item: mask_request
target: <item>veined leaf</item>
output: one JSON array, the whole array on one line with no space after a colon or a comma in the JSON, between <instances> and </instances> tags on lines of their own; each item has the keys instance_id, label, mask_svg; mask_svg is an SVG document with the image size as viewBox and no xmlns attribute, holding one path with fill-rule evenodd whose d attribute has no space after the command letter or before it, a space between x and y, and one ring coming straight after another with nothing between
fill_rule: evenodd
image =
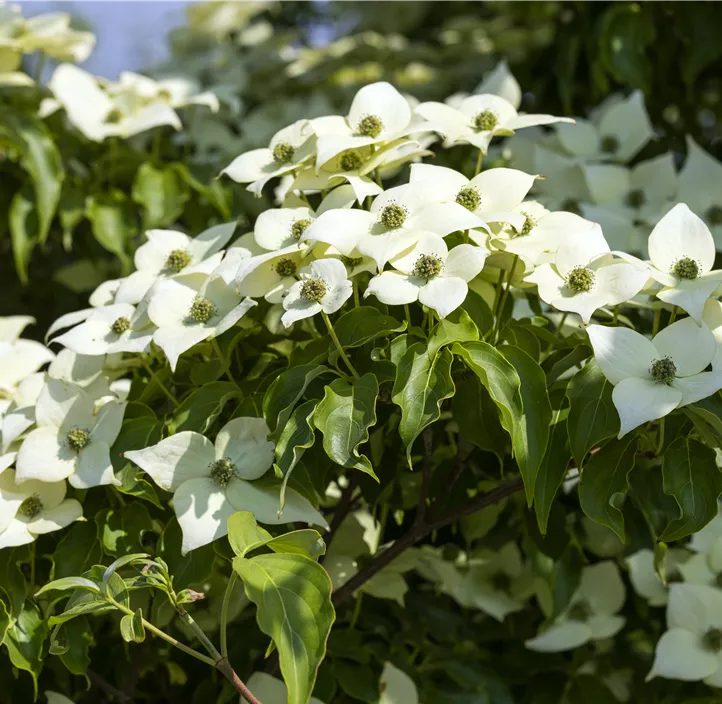
<instances>
[{"instance_id":1,"label":"veined leaf","mask_svg":"<svg viewBox=\"0 0 722 704\"><path fill-rule=\"evenodd\" d=\"M274 468L277 474L283 476L283 488L281 496L282 508L285 497L285 488L294 468L306 450L314 444L315 436L312 420L318 401L313 399L296 407L282 431L275 448L276 461Z\"/></svg>"},{"instance_id":2,"label":"veined leaf","mask_svg":"<svg viewBox=\"0 0 722 704\"><path fill-rule=\"evenodd\" d=\"M182 178L178 170L172 166L165 168L156 168L151 162L145 162L139 168L135 176L132 189L132 197L135 202L143 206L143 225L145 229L157 227L165 227L176 221L183 212L186 202L190 195L190 189L187 184Z\"/></svg>"},{"instance_id":3,"label":"veined leaf","mask_svg":"<svg viewBox=\"0 0 722 704\"><path fill-rule=\"evenodd\" d=\"M137 232L137 225L133 206L125 194L116 190L111 193L89 196L86 201L86 216L91 222L94 236L101 246L119 258L126 274L130 272L132 263L128 253L130 242Z\"/></svg>"},{"instance_id":4,"label":"veined leaf","mask_svg":"<svg viewBox=\"0 0 722 704\"><path fill-rule=\"evenodd\" d=\"M361 306L344 313L334 324L334 329L342 346L346 348L351 348L361 346L373 340L382 335L401 332L406 329L406 323L384 314L373 306Z\"/></svg>"},{"instance_id":5,"label":"veined leaf","mask_svg":"<svg viewBox=\"0 0 722 704\"><path fill-rule=\"evenodd\" d=\"M567 471L571 457L567 429L567 420L568 408L563 411L556 411L550 430L549 442L536 479L534 505L539 529L542 534L546 534L550 511L555 497Z\"/></svg>"},{"instance_id":6,"label":"veined leaf","mask_svg":"<svg viewBox=\"0 0 722 704\"><path fill-rule=\"evenodd\" d=\"M42 651L44 642L49 634L49 629L38 606L30 600L26 600L25 604L14 622L7 630L4 641L11 663L19 669L29 672L32 676L35 693L37 698L37 679L43 667Z\"/></svg>"},{"instance_id":7,"label":"veined leaf","mask_svg":"<svg viewBox=\"0 0 722 704\"><path fill-rule=\"evenodd\" d=\"M325 552L325 543L317 531L310 529L303 529L294 531L274 537L267 531L258 525L253 515L249 512L237 512L228 519L228 537L231 547L236 555L244 557L250 552L258 548L265 546L278 553L285 553L302 554L312 558L317 557Z\"/></svg>"}]
</instances>

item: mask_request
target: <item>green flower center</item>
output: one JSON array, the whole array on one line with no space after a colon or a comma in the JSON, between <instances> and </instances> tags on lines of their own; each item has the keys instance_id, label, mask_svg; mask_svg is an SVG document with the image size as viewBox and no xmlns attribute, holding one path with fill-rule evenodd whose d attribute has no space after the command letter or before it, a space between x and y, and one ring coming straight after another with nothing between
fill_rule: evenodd
<instances>
[{"instance_id":1,"label":"green flower center","mask_svg":"<svg viewBox=\"0 0 722 704\"><path fill-rule=\"evenodd\" d=\"M528 236L536 224L536 221L528 215L524 214L525 218L524 222L520 231L518 231L517 236Z\"/></svg>"},{"instance_id":2,"label":"green flower center","mask_svg":"<svg viewBox=\"0 0 722 704\"><path fill-rule=\"evenodd\" d=\"M489 131L494 129L498 124L499 120L495 113L489 110L485 110L474 117L473 122L474 129L477 131Z\"/></svg>"},{"instance_id":3,"label":"green flower center","mask_svg":"<svg viewBox=\"0 0 722 704\"><path fill-rule=\"evenodd\" d=\"M711 225L718 225L722 224L722 206L716 205L712 205L708 210L706 214L706 218Z\"/></svg>"},{"instance_id":4,"label":"green flower center","mask_svg":"<svg viewBox=\"0 0 722 704\"><path fill-rule=\"evenodd\" d=\"M292 259L288 258L281 258L276 262L275 266L275 270L278 275L282 277L290 277L295 275L297 270L297 265Z\"/></svg>"},{"instance_id":5,"label":"green flower center","mask_svg":"<svg viewBox=\"0 0 722 704\"><path fill-rule=\"evenodd\" d=\"M383 129L383 123L380 118L374 115L366 115L359 121L357 129L361 135L375 138L380 134Z\"/></svg>"},{"instance_id":6,"label":"green flower center","mask_svg":"<svg viewBox=\"0 0 722 704\"><path fill-rule=\"evenodd\" d=\"M601 151L609 154L613 154L617 152L620 146L619 140L614 135L610 135L602 137L600 144Z\"/></svg>"},{"instance_id":7,"label":"green flower center","mask_svg":"<svg viewBox=\"0 0 722 704\"><path fill-rule=\"evenodd\" d=\"M119 335L130 329L130 320L126 317L120 317L115 320L111 326L112 332Z\"/></svg>"},{"instance_id":8,"label":"green flower center","mask_svg":"<svg viewBox=\"0 0 722 704\"><path fill-rule=\"evenodd\" d=\"M66 440L69 446L73 451L78 452L88 445L90 439L90 435L88 430L76 427L72 429L67 433Z\"/></svg>"},{"instance_id":9,"label":"green flower center","mask_svg":"<svg viewBox=\"0 0 722 704\"><path fill-rule=\"evenodd\" d=\"M23 501L18 509L18 513L27 518L32 519L36 517L42 511L44 507L42 502L37 494L33 494Z\"/></svg>"},{"instance_id":10,"label":"green flower center","mask_svg":"<svg viewBox=\"0 0 722 704\"><path fill-rule=\"evenodd\" d=\"M492 576L491 583L492 587L497 591L506 593L510 590L511 586L511 579L506 573L500 572Z\"/></svg>"},{"instance_id":11,"label":"green flower center","mask_svg":"<svg viewBox=\"0 0 722 704\"><path fill-rule=\"evenodd\" d=\"M716 653L722 650L722 629L718 628L711 628L702 636L701 643L702 647L707 651Z\"/></svg>"},{"instance_id":12,"label":"green flower center","mask_svg":"<svg viewBox=\"0 0 722 704\"><path fill-rule=\"evenodd\" d=\"M414 267L414 274L419 277L428 280L434 278L440 274L443 267L441 259L434 255L421 255L418 259Z\"/></svg>"},{"instance_id":13,"label":"green flower center","mask_svg":"<svg viewBox=\"0 0 722 704\"><path fill-rule=\"evenodd\" d=\"M189 317L193 322L202 324L207 323L216 312L216 308L210 300L203 296L199 296L194 300L189 313Z\"/></svg>"},{"instance_id":14,"label":"green flower center","mask_svg":"<svg viewBox=\"0 0 722 704\"><path fill-rule=\"evenodd\" d=\"M474 188L469 186L461 189L458 193L455 200L457 204L461 205L468 210L472 212L476 211L481 204L481 198L479 192Z\"/></svg>"},{"instance_id":15,"label":"green flower center","mask_svg":"<svg viewBox=\"0 0 722 704\"><path fill-rule=\"evenodd\" d=\"M308 227L310 226L312 221L309 219L303 219L294 221L291 227L291 235L294 240L299 240Z\"/></svg>"},{"instance_id":16,"label":"green flower center","mask_svg":"<svg viewBox=\"0 0 722 704\"><path fill-rule=\"evenodd\" d=\"M301 297L307 300L320 303L328 290L326 282L319 278L311 278L303 281L300 293Z\"/></svg>"},{"instance_id":17,"label":"green flower center","mask_svg":"<svg viewBox=\"0 0 722 704\"><path fill-rule=\"evenodd\" d=\"M684 257L676 262L673 268L672 273L680 279L691 280L698 278L700 271L699 272L700 267L696 261L688 257Z\"/></svg>"},{"instance_id":18,"label":"green flower center","mask_svg":"<svg viewBox=\"0 0 722 704\"><path fill-rule=\"evenodd\" d=\"M570 620L583 622L589 619L594 614L588 602L584 601L578 601L571 606L567 614L567 615Z\"/></svg>"},{"instance_id":19,"label":"green flower center","mask_svg":"<svg viewBox=\"0 0 722 704\"><path fill-rule=\"evenodd\" d=\"M407 212L405 208L395 203L391 203L383 208L380 215L380 220L383 226L389 229L395 229L401 227L404 223L407 216Z\"/></svg>"},{"instance_id":20,"label":"green flower center","mask_svg":"<svg viewBox=\"0 0 722 704\"><path fill-rule=\"evenodd\" d=\"M113 108L106 116L106 122L110 124L115 124L119 123L122 119L123 115L121 110L117 108Z\"/></svg>"},{"instance_id":21,"label":"green flower center","mask_svg":"<svg viewBox=\"0 0 722 704\"><path fill-rule=\"evenodd\" d=\"M342 262L347 268L352 269L355 267L360 265L363 261L363 257L350 257L343 254L340 258Z\"/></svg>"},{"instance_id":22,"label":"green flower center","mask_svg":"<svg viewBox=\"0 0 722 704\"><path fill-rule=\"evenodd\" d=\"M356 151L347 151L341 155L339 165L342 171L347 172L357 170L363 162L361 157Z\"/></svg>"},{"instance_id":23,"label":"green flower center","mask_svg":"<svg viewBox=\"0 0 722 704\"><path fill-rule=\"evenodd\" d=\"M653 361L650 371L652 378L658 383L667 385L671 385L676 375L676 366L669 356L664 357Z\"/></svg>"},{"instance_id":24,"label":"green flower center","mask_svg":"<svg viewBox=\"0 0 722 704\"><path fill-rule=\"evenodd\" d=\"M280 142L272 149L273 160L280 164L283 164L291 162L295 153L295 148L291 145L285 142Z\"/></svg>"},{"instance_id":25,"label":"green flower center","mask_svg":"<svg viewBox=\"0 0 722 704\"><path fill-rule=\"evenodd\" d=\"M210 466L210 475L212 480L221 487L225 487L230 481L236 473L236 467L227 457L213 462Z\"/></svg>"},{"instance_id":26,"label":"green flower center","mask_svg":"<svg viewBox=\"0 0 722 704\"><path fill-rule=\"evenodd\" d=\"M179 273L184 268L191 263L191 254L186 250L181 249L171 250L166 261L166 268L174 273Z\"/></svg>"},{"instance_id":27,"label":"green flower center","mask_svg":"<svg viewBox=\"0 0 722 704\"><path fill-rule=\"evenodd\" d=\"M566 199L561 205L561 210L572 213L577 215L581 215L581 209L577 200L573 199Z\"/></svg>"},{"instance_id":28,"label":"green flower center","mask_svg":"<svg viewBox=\"0 0 722 704\"><path fill-rule=\"evenodd\" d=\"M587 267L581 266L577 266L570 271L567 277L567 286L576 293L589 292L593 287L595 283L595 275L593 271Z\"/></svg>"},{"instance_id":29,"label":"green flower center","mask_svg":"<svg viewBox=\"0 0 722 704\"><path fill-rule=\"evenodd\" d=\"M646 197L644 192L640 189L635 189L628 192L626 196L626 204L630 207L634 209L638 209L642 207L646 202Z\"/></svg>"}]
</instances>

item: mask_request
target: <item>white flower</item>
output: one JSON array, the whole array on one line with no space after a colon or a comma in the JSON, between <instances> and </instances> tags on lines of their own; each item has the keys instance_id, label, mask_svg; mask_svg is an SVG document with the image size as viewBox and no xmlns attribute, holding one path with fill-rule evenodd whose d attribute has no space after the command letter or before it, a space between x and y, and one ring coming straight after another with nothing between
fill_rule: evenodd
<instances>
[{"instance_id":1,"label":"white flower","mask_svg":"<svg viewBox=\"0 0 722 704\"><path fill-rule=\"evenodd\" d=\"M482 222L481 226L488 222L494 223L501 222L510 223L518 232L523 230L527 217L518 210L537 177L514 169L502 168L490 169L479 174L470 180L458 172L449 168L420 163L411 165L410 183L426 202L456 203L478 216ZM436 231L426 225L427 230Z\"/></svg>"},{"instance_id":2,"label":"white flower","mask_svg":"<svg viewBox=\"0 0 722 704\"><path fill-rule=\"evenodd\" d=\"M27 316L11 316L0 318L0 391L11 395L16 387L23 379L54 359L55 355L43 345L35 341L20 339L19 336L27 325L35 322L34 318Z\"/></svg>"},{"instance_id":3,"label":"white flower","mask_svg":"<svg viewBox=\"0 0 722 704\"><path fill-rule=\"evenodd\" d=\"M561 124L555 127L558 139L564 149L580 161L612 160L625 163L632 159L653 136L654 132L645 108L643 94L638 89L625 99L618 95L612 96L592 112L591 121L578 118L574 126Z\"/></svg>"},{"instance_id":4,"label":"white flower","mask_svg":"<svg viewBox=\"0 0 722 704\"><path fill-rule=\"evenodd\" d=\"M145 316L138 316L135 307L129 304L121 303L94 309L86 320L65 333L55 338L54 341L81 355L101 355L123 352L141 353L147 351L153 337L154 328L141 319Z\"/></svg>"},{"instance_id":5,"label":"white flower","mask_svg":"<svg viewBox=\"0 0 722 704\"><path fill-rule=\"evenodd\" d=\"M297 243L286 248L261 254L241 261L237 271L235 282L236 289L241 296L258 297L265 297L270 303L280 303L287 290L297 281L297 275L304 258L310 254L309 248L303 248Z\"/></svg>"},{"instance_id":6,"label":"white flower","mask_svg":"<svg viewBox=\"0 0 722 704\"><path fill-rule=\"evenodd\" d=\"M35 427L23 441L16 460L17 481L36 480L54 482L68 478L71 485L78 489L107 484L120 484L114 475L109 452L120 431L126 404L115 401L107 402L96 414L94 401L81 387L55 379L48 380L38 399L35 411Z\"/></svg>"},{"instance_id":7,"label":"white flower","mask_svg":"<svg viewBox=\"0 0 722 704\"><path fill-rule=\"evenodd\" d=\"M449 252L443 239L431 233L425 233L411 252L391 261L396 271L384 271L369 282L364 297L374 295L384 303L392 305L407 304L417 300L437 312L440 318L444 318L463 303L468 292L468 282L482 271L487 254L486 248L462 243Z\"/></svg>"},{"instance_id":8,"label":"white flower","mask_svg":"<svg viewBox=\"0 0 722 704\"><path fill-rule=\"evenodd\" d=\"M81 63L87 59L95 46L95 37L91 32L77 31L70 28L71 14L58 12L44 14L25 20L24 31L17 37L17 42L22 51L26 53L41 51L45 54L60 61L71 61Z\"/></svg>"},{"instance_id":9,"label":"white flower","mask_svg":"<svg viewBox=\"0 0 722 704\"><path fill-rule=\"evenodd\" d=\"M587 325L596 309L609 305L616 305L631 299L643 288L649 277L647 267L641 263L637 266L614 259L599 227L594 236L569 241L558 248L552 263L541 264L524 280L537 285L540 298L559 310L577 313Z\"/></svg>"},{"instance_id":10,"label":"white flower","mask_svg":"<svg viewBox=\"0 0 722 704\"><path fill-rule=\"evenodd\" d=\"M259 196L266 182L273 178L283 175L296 169L314 155L315 139L309 121L304 119L298 121L276 133L270 141L269 147L249 151L239 156L220 173L225 174L238 183L249 183L248 190Z\"/></svg>"},{"instance_id":11,"label":"white flower","mask_svg":"<svg viewBox=\"0 0 722 704\"><path fill-rule=\"evenodd\" d=\"M631 168L614 164L586 164L582 167L593 204L580 203L583 216L595 221L601 225L612 248L638 252L643 251L649 225L655 224L676 193L677 187L673 155L666 153L638 164Z\"/></svg>"},{"instance_id":12,"label":"white flower","mask_svg":"<svg viewBox=\"0 0 722 704\"><path fill-rule=\"evenodd\" d=\"M717 516L699 531L693 534L690 542L688 546L693 551L710 555L720 553L722 558L722 505L718 503L718 512Z\"/></svg>"},{"instance_id":13,"label":"white flower","mask_svg":"<svg viewBox=\"0 0 722 704\"><path fill-rule=\"evenodd\" d=\"M16 482L16 472L8 468L0 474L0 548L18 546L33 542L37 536L59 530L82 517L82 506L76 499L66 499L66 481L48 482L32 480L21 483Z\"/></svg>"},{"instance_id":14,"label":"white flower","mask_svg":"<svg viewBox=\"0 0 722 704\"><path fill-rule=\"evenodd\" d=\"M722 687L722 591L707 586L677 583L671 585L667 610L667 625L669 630L663 634L656 646L654 663L646 680L658 677L690 681L702 680L712 687Z\"/></svg>"},{"instance_id":15,"label":"white flower","mask_svg":"<svg viewBox=\"0 0 722 704\"><path fill-rule=\"evenodd\" d=\"M254 234L256 242L265 250L274 251L297 245L302 235L315 218L315 212L310 207L296 207L292 208L269 209L259 214L254 227Z\"/></svg>"},{"instance_id":16,"label":"white flower","mask_svg":"<svg viewBox=\"0 0 722 704\"><path fill-rule=\"evenodd\" d=\"M35 423L35 405L45 384L45 373L35 373L26 377L17 387L4 414L0 414L0 418L2 425L0 451L7 452L13 442Z\"/></svg>"},{"instance_id":17,"label":"white flower","mask_svg":"<svg viewBox=\"0 0 722 704\"><path fill-rule=\"evenodd\" d=\"M697 553L684 565L679 568L686 582L722 587L722 513L718 512L717 516L701 530L693 535L688 547Z\"/></svg>"},{"instance_id":18,"label":"white flower","mask_svg":"<svg viewBox=\"0 0 722 704\"><path fill-rule=\"evenodd\" d=\"M182 554L227 535L227 519L237 511L249 511L261 523L276 524L303 521L325 526L326 522L305 498L292 489L286 489L284 510L279 514L280 486L250 483L264 475L274 462L274 444L266 440L269 431L263 418L242 417L231 420L219 431L214 445L200 433L185 431L171 436L152 446L142 450L125 452L124 456L146 471L161 488L174 493L173 506L183 533Z\"/></svg>"},{"instance_id":19,"label":"white flower","mask_svg":"<svg viewBox=\"0 0 722 704\"><path fill-rule=\"evenodd\" d=\"M628 328L591 325L587 329L594 351L595 358L606 377L614 386L612 398L621 420L620 438L631 430L644 423L661 418L676 408L692 403L710 395L722 387L722 373L702 371L709 365L716 353L717 347L714 337L706 325L698 326L692 318L685 318L665 328L651 340Z\"/></svg>"},{"instance_id":20,"label":"white flower","mask_svg":"<svg viewBox=\"0 0 722 704\"><path fill-rule=\"evenodd\" d=\"M153 341L163 349L173 372L181 354L200 342L218 336L235 325L257 303L249 298L244 299L220 277L209 278L204 274L197 273L160 281L154 289L148 305L148 317L159 328L154 332Z\"/></svg>"},{"instance_id":21,"label":"white flower","mask_svg":"<svg viewBox=\"0 0 722 704\"><path fill-rule=\"evenodd\" d=\"M658 223L650 235L648 242L649 255L651 262L650 275L665 287L656 294L659 299L682 308L698 323L700 324L705 303L722 281L722 271L711 271L715 257L715 245L710 231L701 219L689 210L685 204L680 203L670 210Z\"/></svg>"},{"instance_id":22,"label":"white flower","mask_svg":"<svg viewBox=\"0 0 722 704\"><path fill-rule=\"evenodd\" d=\"M207 107L213 112L217 112L220 106L218 98L214 93L208 92L199 93L197 85L192 81L183 77L171 77L156 81L146 76L128 71L122 71L118 82L110 84L108 91L117 101L119 97L134 103L133 107L142 107L156 102L165 103L176 109L190 105L199 105Z\"/></svg>"},{"instance_id":23,"label":"white flower","mask_svg":"<svg viewBox=\"0 0 722 704\"><path fill-rule=\"evenodd\" d=\"M352 283L347 279L346 268L342 262L336 259L321 259L313 262L307 267L300 271L301 280L293 284L289 289L283 300L284 313L281 320L285 327L289 327L293 323L304 318L310 317L322 311L327 315L338 311L353 293Z\"/></svg>"},{"instance_id":24,"label":"white flower","mask_svg":"<svg viewBox=\"0 0 722 704\"><path fill-rule=\"evenodd\" d=\"M201 273L209 274L220 264L223 257L221 250L231 237L235 229L235 223L228 223L211 227L193 238L183 233L170 230L150 230L146 232L147 241L136 250L134 261L137 271L121 280L113 298L114 303L138 304L158 278L171 278L180 274Z\"/></svg>"},{"instance_id":25,"label":"white flower","mask_svg":"<svg viewBox=\"0 0 722 704\"><path fill-rule=\"evenodd\" d=\"M506 60L501 60L493 70L488 72L471 94L493 94L503 98L518 110L522 100L522 88L509 69ZM444 100L449 105L457 109L462 101L470 95L464 93L458 93Z\"/></svg>"},{"instance_id":26,"label":"white flower","mask_svg":"<svg viewBox=\"0 0 722 704\"><path fill-rule=\"evenodd\" d=\"M654 564L655 558L653 550L643 548L626 558L630 580L636 592L647 600L651 606L659 606L667 604L668 598L668 586L662 583ZM665 560L665 574L668 581L673 577L679 577L680 573L684 574L684 567L689 561L689 553L680 549L671 549L667 554Z\"/></svg>"},{"instance_id":27,"label":"white flower","mask_svg":"<svg viewBox=\"0 0 722 704\"><path fill-rule=\"evenodd\" d=\"M447 144L469 143L486 153L493 136L510 136L517 130L530 126L564 122L574 123L572 119L541 114L519 115L513 105L500 96L489 94L471 96L463 100L456 109L443 103L431 102L421 103L416 109L417 113L435 125L434 130L444 135Z\"/></svg>"},{"instance_id":28,"label":"white flower","mask_svg":"<svg viewBox=\"0 0 722 704\"><path fill-rule=\"evenodd\" d=\"M619 632L625 623L625 619L617 614L624 604L625 596L625 589L615 563L611 561L604 561L582 569L580 585L572 597L566 610L545 630L525 644L529 649L542 652L556 652L568 650L578 647L592 640L611 638Z\"/></svg>"}]
</instances>

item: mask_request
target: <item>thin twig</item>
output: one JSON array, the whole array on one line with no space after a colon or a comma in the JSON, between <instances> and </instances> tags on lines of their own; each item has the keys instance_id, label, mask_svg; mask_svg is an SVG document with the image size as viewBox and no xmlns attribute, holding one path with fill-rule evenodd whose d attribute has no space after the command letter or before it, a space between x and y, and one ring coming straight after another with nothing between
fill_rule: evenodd
<instances>
[{"instance_id":1,"label":"thin twig","mask_svg":"<svg viewBox=\"0 0 722 704\"><path fill-rule=\"evenodd\" d=\"M123 703L128 703L132 702L132 698L129 695L115 687L109 683L97 673L92 670L87 670L87 675L90 680L92 686L96 687L117 700Z\"/></svg>"}]
</instances>

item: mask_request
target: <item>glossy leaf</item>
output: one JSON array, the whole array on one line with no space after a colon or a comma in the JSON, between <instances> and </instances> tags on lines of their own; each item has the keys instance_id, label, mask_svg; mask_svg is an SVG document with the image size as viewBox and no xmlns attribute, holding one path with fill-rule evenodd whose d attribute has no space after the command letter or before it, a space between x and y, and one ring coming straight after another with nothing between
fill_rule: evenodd
<instances>
[{"instance_id":1,"label":"glossy leaf","mask_svg":"<svg viewBox=\"0 0 722 704\"><path fill-rule=\"evenodd\" d=\"M400 322L391 316L384 314L373 306L360 306L349 311L340 316L334 324L334 329L343 347L348 348L358 347L376 339L377 337L395 332L402 332L406 327L406 322Z\"/></svg>"},{"instance_id":2,"label":"glossy leaf","mask_svg":"<svg viewBox=\"0 0 722 704\"><path fill-rule=\"evenodd\" d=\"M545 455L541 463L535 484L534 506L539 529L542 534L546 533L550 513L555 497L568 469L571 458L567 428L567 410L560 412L555 412L553 421L550 427L550 436Z\"/></svg>"},{"instance_id":3,"label":"glossy leaf","mask_svg":"<svg viewBox=\"0 0 722 704\"><path fill-rule=\"evenodd\" d=\"M283 477L284 490L294 468L306 450L314 444L315 436L312 420L318 401L312 399L296 407L284 427L275 447L276 462L274 468L277 474ZM285 490L282 494L282 503L285 497Z\"/></svg>"},{"instance_id":4,"label":"glossy leaf","mask_svg":"<svg viewBox=\"0 0 722 704\"><path fill-rule=\"evenodd\" d=\"M251 512L236 512L228 520L228 537L231 547L236 555L244 557L250 552L261 547L267 547L278 553L286 553L301 554L311 557L317 557L325 552L325 544L318 532L311 529L303 529L289 532L275 537L258 525Z\"/></svg>"},{"instance_id":5,"label":"glossy leaf","mask_svg":"<svg viewBox=\"0 0 722 704\"><path fill-rule=\"evenodd\" d=\"M10 207L8 217L15 268L19 278L23 284L28 284L28 266L31 254L37 242L37 219L33 212L34 208L29 188L24 188L13 197Z\"/></svg>"},{"instance_id":6,"label":"glossy leaf","mask_svg":"<svg viewBox=\"0 0 722 704\"><path fill-rule=\"evenodd\" d=\"M38 677L43 667L43 645L49 634L48 627L38 606L28 599L14 622L7 630L4 642L8 655L13 666L21 670L29 672L32 677L35 693L37 697L37 683Z\"/></svg>"},{"instance_id":7,"label":"glossy leaf","mask_svg":"<svg viewBox=\"0 0 722 704\"><path fill-rule=\"evenodd\" d=\"M183 400L176 410L170 425L171 432L176 433L184 431L206 432L228 403L241 397L241 393L236 385L225 381L215 381L196 389Z\"/></svg>"},{"instance_id":8,"label":"glossy leaf","mask_svg":"<svg viewBox=\"0 0 722 704\"><path fill-rule=\"evenodd\" d=\"M172 167L158 168L148 161L140 166L133 181L132 194L132 199L143 207L143 225L144 229L165 227L176 221L182 214L190 194L190 190L178 171Z\"/></svg>"},{"instance_id":9,"label":"glossy leaf","mask_svg":"<svg viewBox=\"0 0 722 704\"><path fill-rule=\"evenodd\" d=\"M142 610L139 608L131 615L127 614L122 617L120 623L120 630L122 638L127 642L132 642L139 643L144 641L146 636L145 629L143 622Z\"/></svg>"}]
</instances>

